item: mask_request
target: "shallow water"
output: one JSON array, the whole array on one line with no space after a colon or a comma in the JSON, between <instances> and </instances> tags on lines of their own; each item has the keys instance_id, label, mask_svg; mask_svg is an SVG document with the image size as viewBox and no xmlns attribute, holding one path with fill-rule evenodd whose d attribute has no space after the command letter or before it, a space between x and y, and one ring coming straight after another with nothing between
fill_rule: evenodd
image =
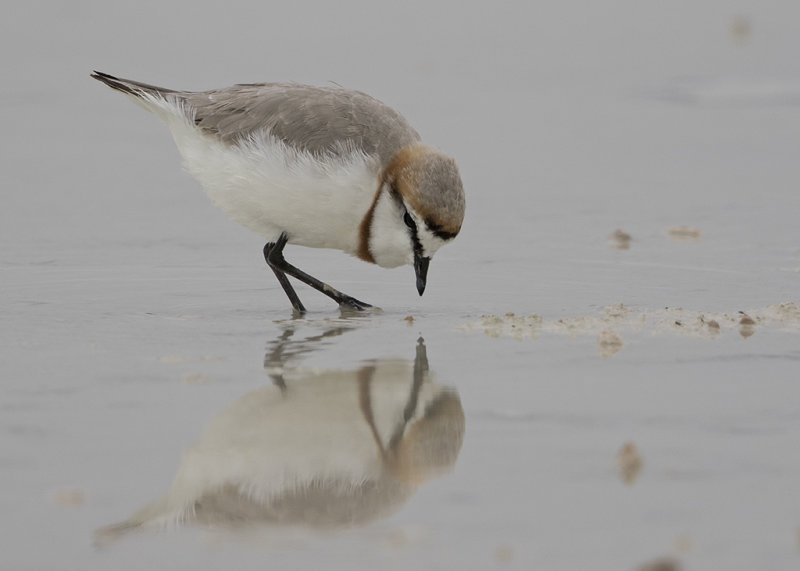
<instances>
[{"instance_id":1,"label":"shallow water","mask_svg":"<svg viewBox=\"0 0 800 571\"><path fill-rule=\"evenodd\" d=\"M0 444L0 536L5 538L0 564L3 569L300 568L634 569L664 556L683 569L795 569L800 559L800 524L796 486L800 472L798 289L800 278L798 86L800 75L795 3L720 2L654 8L639 3L472 7L406 3L388 13L370 3L323 4L293 8L233 3L223 13L143 3L117 9L86 1L64 9L24 4L0 24L3 63L0 240ZM289 261L382 310L344 316L318 293L297 287L310 313L298 320L264 264L258 239L224 218L179 167L177 153L163 125L88 77L91 68L177 88L204 88L257 80L334 81L370 92L401 110L429 141L458 157L469 208L462 234L432 261L425 297L417 297L412 268L385 271L333 252L288 248ZM124 520L169 489L185 457L218 418L248 395L291 391L310 377L356 378L371 363L400 362L406 374L399 402L405 407L419 339L423 338L431 373L424 383L457 393L466 423L455 464L419 481L379 517L336 529L280 524L190 525L164 532L144 530L98 546L94 531ZM354 402L342 418L366 431L365 411ZM632 237L626 250L608 237L618 228Z\"/></svg>"}]
</instances>

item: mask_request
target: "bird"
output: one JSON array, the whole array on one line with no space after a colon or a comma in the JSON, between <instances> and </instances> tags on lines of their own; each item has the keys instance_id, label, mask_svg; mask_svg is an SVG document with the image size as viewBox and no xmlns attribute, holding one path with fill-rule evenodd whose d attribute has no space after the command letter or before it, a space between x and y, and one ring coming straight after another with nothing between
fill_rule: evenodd
<instances>
[{"instance_id":1,"label":"bird","mask_svg":"<svg viewBox=\"0 0 800 571\"><path fill-rule=\"evenodd\" d=\"M341 308L364 310L373 307L334 288L287 262L282 252L287 244L339 250L386 269L413 264L419 296L425 291L431 257L460 233L465 213L465 192L456 159L422 142L420 135L399 112L369 95L337 85L317 86L294 83L247 83L203 91L184 91L168 89L95 71L90 76L124 94L166 123L181 154L185 170L203 186L213 203L234 220L267 240L262 253L297 313L307 312L287 276L297 279L336 301Z\"/></svg>"}]
</instances>

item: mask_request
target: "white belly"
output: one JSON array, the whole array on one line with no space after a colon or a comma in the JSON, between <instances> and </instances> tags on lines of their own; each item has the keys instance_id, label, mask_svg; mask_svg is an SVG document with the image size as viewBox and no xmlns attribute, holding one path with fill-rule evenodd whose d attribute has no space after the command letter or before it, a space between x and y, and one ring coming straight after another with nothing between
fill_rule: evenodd
<instances>
[{"instance_id":1,"label":"white belly","mask_svg":"<svg viewBox=\"0 0 800 571\"><path fill-rule=\"evenodd\" d=\"M354 255L358 247L360 223L370 206L378 188L378 164L376 159L355 151L341 158L327 157L322 160L304 152L298 151L267 135L260 136L239 145L228 145L203 134L191 125L182 121L169 124L182 157L186 170L201 183L214 203L235 221L259 234L268 241L275 241L282 232L287 232L289 243L320 248L336 248Z\"/></svg>"}]
</instances>

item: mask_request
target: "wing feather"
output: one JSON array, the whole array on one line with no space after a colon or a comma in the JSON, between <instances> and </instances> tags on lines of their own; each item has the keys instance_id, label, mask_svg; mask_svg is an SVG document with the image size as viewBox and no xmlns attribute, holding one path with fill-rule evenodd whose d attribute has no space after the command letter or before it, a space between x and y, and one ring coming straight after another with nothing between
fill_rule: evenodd
<instances>
[{"instance_id":1,"label":"wing feather","mask_svg":"<svg viewBox=\"0 0 800 571\"><path fill-rule=\"evenodd\" d=\"M419 141L419 135L398 112L374 98L363 93L338 87L320 87L281 83L235 85L229 88L186 94L186 100L194 112L196 125L205 132L212 134L227 142L232 142L259 132L267 132L293 147L317 154L339 154L358 148L367 154L376 155L387 161L399 149Z\"/></svg>"}]
</instances>

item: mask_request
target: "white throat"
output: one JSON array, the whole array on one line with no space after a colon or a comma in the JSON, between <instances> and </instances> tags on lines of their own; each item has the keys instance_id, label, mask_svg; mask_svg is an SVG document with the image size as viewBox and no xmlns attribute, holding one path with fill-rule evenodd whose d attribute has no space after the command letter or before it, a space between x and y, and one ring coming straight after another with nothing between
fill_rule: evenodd
<instances>
[{"instance_id":1,"label":"white throat","mask_svg":"<svg viewBox=\"0 0 800 571\"><path fill-rule=\"evenodd\" d=\"M376 264L382 267L389 268L413 264L414 260L413 246L409 234L408 229L402 221L402 211L398 205L398 202L391 197L388 189L385 185L380 191L373 213L369 241L369 250Z\"/></svg>"},{"instance_id":2,"label":"white throat","mask_svg":"<svg viewBox=\"0 0 800 571\"><path fill-rule=\"evenodd\" d=\"M391 268L403 265L414 265L414 249L413 230L407 226L404 220L404 215L407 211L416 224L416 236L422 248L422 256L430 258L446 242L431 232L427 227L423 219L413 211L410 206L395 199L388 188L384 185L381 189L373 210L369 238L369 250L375 262L382 267Z\"/></svg>"}]
</instances>

